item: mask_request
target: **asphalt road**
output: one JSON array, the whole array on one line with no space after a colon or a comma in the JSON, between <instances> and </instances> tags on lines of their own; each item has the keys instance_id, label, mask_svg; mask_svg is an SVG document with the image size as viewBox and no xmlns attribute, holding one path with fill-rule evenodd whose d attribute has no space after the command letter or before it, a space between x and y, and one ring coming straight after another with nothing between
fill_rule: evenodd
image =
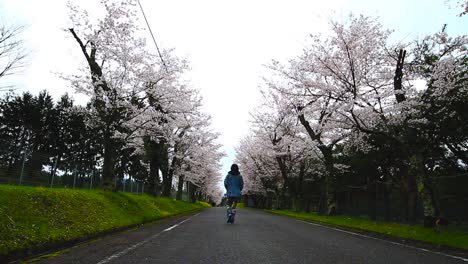
<instances>
[{"instance_id":1,"label":"asphalt road","mask_svg":"<svg viewBox=\"0 0 468 264\"><path fill-rule=\"evenodd\" d=\"M163 220L153 225L87 243L70 249L55 257L46 258L36 263L150 263L316 263L468 263L468 259L452 257L443 253L423 250L413 247L351 233L300 221L293 218L274 215L251 209L238 209L235 225L225 223L225 208L210 208L195 214Z\"/></svg>"}]
</instances>

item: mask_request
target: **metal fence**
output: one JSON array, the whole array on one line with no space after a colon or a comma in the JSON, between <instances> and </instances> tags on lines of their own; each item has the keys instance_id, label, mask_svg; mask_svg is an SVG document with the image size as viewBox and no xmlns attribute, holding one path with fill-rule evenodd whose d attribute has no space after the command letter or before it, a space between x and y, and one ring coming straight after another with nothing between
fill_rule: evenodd
<instances>
[{"instance_id":1,"label":"metal fence","mask_svg":"<svg viewBox=\"0 0 468 264\"><path fill-rule=\"evenodd\" d=\"M39 186L53 188L74 188L97 189L102 189L101 170L97 168L91 169L79 169L85 166L77 162L75 163L69 163L61 169L59 169L57 160L46 153L32 157L24 153L17 153L15 155L4 150L0 149L0 183L12 184L16 185ZM145 186L144 181L134 179L126 175L123 180L116 177L114 183L120 191L136 193L143 193Z\"/></svg>"},{"instance_id":2,"label":"metal fence","mask_svg":"<svg viewBox=\"0 0 468 264\"><path fill-rule=\"evenodd\" d=\"M102 171L100 167L90 165L86 166L79 162L61 161L48 153L36 153L33 155L25 152L13 153L6 150L0 146L0 183L27 186L40 186L50 188L90 189L102 189ZM114 179L114 185L118 191L141 194L148 190L149 186L142 180L136 179L125 173L123 178L117 176L116 172ZM188 201L189 199L186 188L184 188L181 196L183 200ZM176 198L177 192L174 188L175 184L171 193L171 198Z\"/></svg>"},{"instance_id":3,"label":"metal fence","mask_svg":"<svg viewBox=\"0 0 468 264\"><path fill-rule=\"evenodd\" d=\"M88 177L82 177L78 178L76 175L70 175L54 176L43 172L43 177L39 178L35 178L31 177L27 174L16 173L6 176L0 173L0 183L29 186L39 186L53 188L69 188L76 189L74 188L89 189L101 189L101 177L96 173ZM137 193L144 193L145 184L143 181L139 181L128 178L118 182L118 191Z\"/></svg>"}]
</instances>

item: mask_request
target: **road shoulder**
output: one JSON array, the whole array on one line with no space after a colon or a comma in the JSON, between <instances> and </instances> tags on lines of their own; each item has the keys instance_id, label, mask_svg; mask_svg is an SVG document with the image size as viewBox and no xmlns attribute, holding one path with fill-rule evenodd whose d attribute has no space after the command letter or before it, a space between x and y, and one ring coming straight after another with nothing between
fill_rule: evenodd
<instances>
[{"instance_id":1,"label":"road shoulder","mask_svg":"<svg viewBox=\"0 0 468 264\"><path fill-rule=\"evenodd\" d=\"M354 234L362 236L385 241L395 244L400 244L403 246L414 247L422 250L426 250L434 252L438 252L442 254L450 255L462 258L468 261L468 249L460 248L441 244L437 244L419 240L395 236L368 230L336 225L324 222L287 215L280 214L259 209L251 208L248 209L262 211L269 214L276 215L282 217L293 218L300 222L309 223L338 231L342 231L350 234Z\"/></svg>"},{"instance_id":2,"label":"road shoulder","mask_svg":"<svg viewBox=\"0 0 468 264\"><path fill-rule=\"evenodd\" d=\"M80 240L66 241L60 244L55 245L47 250L45 250L40 253L16 260L10 263L68 263L72 262L71 256L73 255L73 262L81 257L84 259L95 258L97 252L96 260L103 257L100 255L110 254L114 251L124 247L134 241L138 241L151 234L159 232L192 216L205 210L206 208L201 209L197 209L144 222L145 223L135 224L112 230L105 232L98 233L91 237L84 237Z\"/></svg>"}]
</instances>

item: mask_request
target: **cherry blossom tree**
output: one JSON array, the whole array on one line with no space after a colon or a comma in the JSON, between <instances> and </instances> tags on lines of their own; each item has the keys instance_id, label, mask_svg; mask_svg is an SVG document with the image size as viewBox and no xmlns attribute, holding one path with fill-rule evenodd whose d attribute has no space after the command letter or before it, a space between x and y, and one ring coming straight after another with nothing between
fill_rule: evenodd
<instances>
[{"instance_id":1,"label":"cherry blossom tree","mask_svg":"<svg viewBox=\"0 0 468 264\"><path fill-rule=\"evenodd\" d=\"M311 140L315 142L322 155L327 174L324 194L326 202L321 211L333 212L336 208L335 180L334 171L336 166L333 156L334 145L347 138L353 128L369 132L377 116L381 118L385 116L388 98L393 95L392 91L392 58L386 48L386 42L389 32L381 30L380 25L374 20L361 16L356 18L351 15L349 25L331 22L331 36L324 38L318 35L312 35L311 44L304 49L304 53L297 58L290 61L288 66L284 66L277 62L273 62L269 67L273 72L273 76L267 83L270 88L275 90L283 96L297 116Z\"/></svg>"},{"instance_id":2,"label":"cherry blossom tree","mask_svg":"<svg viewBox=\"0 0 468 264\"><path fill-rule=\"evenodd\" d=\"M131 159L126 158L133 155L142 157L150 170L147 180L149 192L156 196L160 193L165 196L171 196L173 178L183 163L182 154L186 139L197 125L193 123L200 114L201 101L197 89L192 89L182 76L189 69L187 61L174 56L172 50L162 50L161 58L147 51L146 45L136 19L135 2L130 0L115 1L102 0L104 18L92 20L88 12L70 4L72 26L68 30L78 44L86 62L80 74L68 77L77 91L90 95L96 118L91 122L96 122L103 133L103 171L104 187L110 186L117 162L120 173ZM214 158L218 158L215 152L209 152ZM212 165L204 164L203 170Z\"/></svg>"},{"instance_id":3,"label":"cherry blossom tree","mask_svg":"<svg viewBox=\"0 0 468 264\"><path fill-rule=\"evenodd\" d=\"M181 164L177 170L178 178L178 186L180 191L185 181L189 192L189 196L192 201L197 197L201 198L204 196L215 204L219 204L221 198L219 184L221 180L221 176L220 172L221 168L220 160L225 155L220 149L221 145L217 141L220 133L213 132L210 126L210 117L204 114L202 114L192 120L192 125L187 134L187 136L179 153Z\"/></svg>"},{"instance_id":4,"label":"cherry blossom tree","mask_svg":"<svg viewBox=\"0 0 468 264\"><path fill-rule=\"evenodd\" d=\"M82 10L69 3L70 15L72 26L68 30L76 41L86 60L86 66L82 66L82 73L69 77L76 90L89 95L96 112L96 118L94 122L98 123L103 132L103 189L111 188L114 174L115 150L116 141L115 134L121 127L123 117L132 113L128 110L129 100L134 90L136 75L135 70L141 68L140 64L145 55L144 48L144 40L135 37L137 28L134 22L135 12L132 12L132 1L123 1L119 3L114 3L110 1L100 1L105 10L104 18L92 22L87 10Z\"/></svg>"},{"instance_id":5,"label":"cherry blossom tree","mask_svg":"<svg viewBox=\"0 0 468 264\"><path fill-rule=\"evenodd\" d=\"M466 68L466 37L449 38L443 31L414 45L408 45L409 54L399 45L388 45L389 30L384 30L376 20L362 16L358 17L351 16L347 24L331 22L332 33L327 38L312 34L312 43L305 48L302 55L292 60L285 66L275 61L269 66L272 71L271 76L267 81L267 85L271 90L275 91L297 116L311 140L315 142L323 157L327 173L326 190L329 211L334 205L333 191L335 162L333 152L337 143L341 142L364 151L379 147L372 142L385 141L401 151L399 162L393 164L408 193L408 218L413 220L419 185L429 186L426 179L430 146L442 144L434 142L434 133L444 138L441 127L434 127L436 118L432 111L443 112L463 119L463 114L455 107L442 107L441 97L447 105L462 105L464 101L454 98L462 98ZM463 122L457 122L457 126L452 129L457 138L456 143L441 143L463 163L463 152L466 148L462 134L458 128L463 129ZM428 87L422 91L416 89L415 83L422 80ZM428 119L431 115L433 124L431 129L428 125ZM431 131L424 132L423 127ZM436 94L445 96L433 97ZM442 121L446 118L438 116Z\"/></svg>"},{"instance_id":6,"label":"cherry blossom tree","mask_svg":"<svg viewBox=\"0 0 468 264\"><path fill-rule=\"evenodd\" d=\"M302 184L308 171L307 161L315 154L312 150L315 146L307 137L301 125L298 124L296 116L290 112L290 108L275 91L264 90L262 103L252 114L253 133L244 139L238 147L236 159L244 168L246 182L245 186L247 194L260 195L265 195L277 201L277 207L285 208L292 204L297 209L299 205L302 201Z\"/></svg>"}]
</instances>

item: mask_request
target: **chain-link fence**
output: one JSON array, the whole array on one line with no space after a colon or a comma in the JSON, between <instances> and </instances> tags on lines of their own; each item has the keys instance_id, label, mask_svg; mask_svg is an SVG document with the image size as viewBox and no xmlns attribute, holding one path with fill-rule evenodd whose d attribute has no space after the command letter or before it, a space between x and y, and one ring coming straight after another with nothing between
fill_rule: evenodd
<instances>
[{"instance_id":1,"label":"chain-link fence","mask_svg":"<svg viewBox=\"0 0 468 264\"><path fill-rule=\"evenodd\" d=\"M102 189L102 171L101 167L88 163L76 161L63 160L47 153L29 153L25 151L16 152L0 149L0 184L9 184L27 186L40 186L49 188L94 189ZM117 167L113 184L117 191L139 194L148 193L154 193L150 186L143 178L140 171L140 179L136 179L127 173L122 173ZM178 195L178 191L176 190L177 182L173 182L171 193L171 198L175 199L179 198L184 201L190 201L187 184L183 184L182 192ZM174 177L174 181L178 181L178 177ZM100 164L98 160L95 164ZM157 187L161 189L162 185Z\"/></svg>"},{"instance_id":2,"label":"chain-link fence","mask_svg":"<svg viewBox=\"0 0 468 264\"><path fill-rule=\"evenodd\" d=\"M0 150L0 183L12 184L16 185L39 186L54 188L74 188L97 189L102 188L101 168L91 168L78 162L66 162L61 163L56 157L52 157L46 153L36 153L32 154L26 152L14 153L3 150ZM115 176L114 183L118 191L137 193L143 193L145 189L145 185L144 181L131 178L129 175L123 175L123 178Z\"/></svg>"}]
</instances>

